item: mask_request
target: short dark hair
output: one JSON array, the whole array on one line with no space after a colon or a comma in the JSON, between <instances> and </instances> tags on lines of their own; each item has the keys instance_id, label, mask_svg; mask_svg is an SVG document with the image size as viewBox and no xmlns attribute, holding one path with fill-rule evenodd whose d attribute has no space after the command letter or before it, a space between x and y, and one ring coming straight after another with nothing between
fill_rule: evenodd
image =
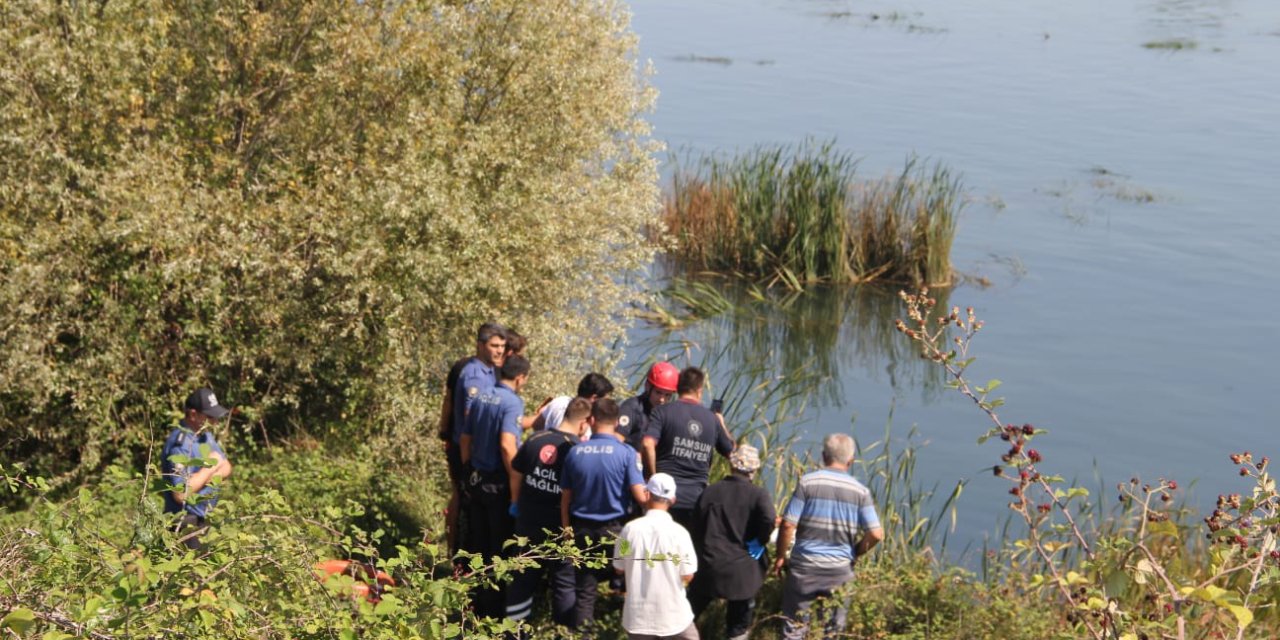
<instances>
[{"instance_id":1,"label":"short dark hair","mask_svg":"<svg viewBox=\"0 0 1280 640\"><path fill-rule=\"evenodd\" d=\"M563 421L576 420L581 420L591 415L592 409L592 403L583 398L573 398L568 404L563 415Z\"/></svg>"},{"instance_id":2,"label":"short dark hair","mask_svg":"<svg viewBox=\"0 0 1280 640\"><path fill-rule=\"evenodd\" d=\"M500 376L502 380L514 380L521 375L529 373L531 369L531 365L527 358L519 355L512 355L504 360L500 370Z\"/></svg>"},{"instance_id":3,"label":"short dark hair","mask_svg":"<svg viewBox=\"0 0 1280 640\"><path fill-rule=\"evenodd\" d=\"M700 390L703 386L706 378L705 374L700 368L690 366L680 372L677 384L677 393L681 395L689 394Z\"/></svg>"},{"instance_id":4,"label":"short dark hair","mask_svg":"<svg viewBox=\"0 0 1280 640\"><path fill-rule=\"evenodd\" d=\"M486 343L495 336L500 336L506 339L508 331L503 325L491 322L481 324L477 332L477 342Z\"/></svg>"},{"instance_id":5,"label":"short dark hair","mask_svg":"<svg viewBox=\"0 0 1280 640\"><path fill-rule=\"evenodd\" d=\"M594 371L585 375L578 384L577 391L577 397L584 398L588 398L595 395L598 398L602 398L613 392L614 388L613 384L603 375Z\"/></svg>"},{"instance_id":6,"label":"short dark hair","mask_svg":"<svg viewBox=\"0 0 1280 640\"><path fill-rule=\"evenodd\" d=\"M617 423L620 415L620 411L618 403L614 400L609 398L603 398L596 401L593 406L591 414L596 422L611 423Z\"/></svg>"},{"instance_id":7,"label":"short dark hair","mask_svg":"<svg viewBox=\"0 0 1280 640\"><path fill-rule=\"evenodd\" d=\"M527 338L512 329L508 329L506 333L506 352L518 354L526 349L527 345Z\"/></svg>"}]
</instances>

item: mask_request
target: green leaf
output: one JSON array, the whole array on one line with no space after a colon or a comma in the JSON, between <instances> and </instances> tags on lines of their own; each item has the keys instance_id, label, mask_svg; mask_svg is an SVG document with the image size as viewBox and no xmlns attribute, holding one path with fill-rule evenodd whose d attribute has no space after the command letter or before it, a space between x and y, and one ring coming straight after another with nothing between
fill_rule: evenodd
<instances>
[{"instance_id":1,"label":"green leaf","mask_svg":"<svg viewBox=\"0 0 1280 640\"><path fill-rule=\"evenodd\" d=\"M1205 587L1194 589L1189 596L1208 602L1214 602L1219 600L1222 596L1226 594L1226 590L1215 585L1206 585Z\"/></svg>"},{"instance_id":2,"label":"green leaf","mask_svg":"<svg viewBox=\"0 0 1280 640\"><path fill-rule=\"evenodd\" d=\"M1252 611L1247 607L1239 605L1227 605L1227 607L1236 618L1239 626L1242 629L1248 626L1252 623L1254 617Z\"/></svg>"},{"instance_id":3,"label":"green leaf","mask_svg":"<svg viewBox=\"0 0 1280 640\"><path fill-rule=\"evenodd\" d=\"M1104 582L1104 588L1107 595L1112 598L1119 598L1125 594L1129 587L1131 579L1129 575L1123 571L1118 570L1109 572L1106 576Z\"/></svg>"},{"instance_id":4,"label":"green leaf","mask_svg":"<svg viewBox=\"0 0 1280 640\"><path fill-rule=\"evenodd\" d=\"M387 594L374 608L374 615L382 616L394 614L400 609L398 600L395 596Z\"/></svg>"},{"instance_id":5,"label":"green leaf","mask_svg":"<svg viewBox=\"0 0 1280 640\"><path fill-rule=\"evenodd\" d=\"M83 607L77 622L87 622L96 615L103 605L103 599L97 596L93 596L88 599Z\"/></svg>"},{"instance_id":6,"label":"green leaf","mask_svg":"<svg viewBox=\"0 0 1280 640\"><path fill-rule=\"evenodd\" d=\"M1167 521L1153 522L1148 524L1148 531L1154 535L1167 535L1176 538L1178 537L1178 531L1176 526L1172 521Z\"/></svg>"},{"instance_id":7,"label":"green leaf","mask_svg":"<svg viewBox=\"0 0 1280 640\"><path fill-rule=\"evenodd\" d=\"M19 635L25 634L35 623L35 613L28 609L20 608L11 611L2 619L0 619L0 628L5 628L13 630Z\"/></svg>"}]
</instances>

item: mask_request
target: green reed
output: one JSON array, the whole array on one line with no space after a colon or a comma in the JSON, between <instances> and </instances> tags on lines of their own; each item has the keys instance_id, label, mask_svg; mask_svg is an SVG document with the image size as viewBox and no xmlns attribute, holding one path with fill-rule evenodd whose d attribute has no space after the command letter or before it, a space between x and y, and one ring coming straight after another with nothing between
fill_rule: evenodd
<instances>
[{"instance_id":1,"label":"green reed","mask_svg":"<svg viewBox=\"0 0 1280 640\"><path fill-rule=\"evenodd\" d=\"M761 146L731 158L703 157L690 172L677 166L664 206L664 222L677 241L676 262L689 269L736 273L797 289L815 282L849 283L868 282L944 285L951 281L950 251L958 212L962 205L960 181L944 166L909 159L900 173L880 180L856 181L857 160L831 143L806 143L796 146Z\"/></svg>"}]
</instances>

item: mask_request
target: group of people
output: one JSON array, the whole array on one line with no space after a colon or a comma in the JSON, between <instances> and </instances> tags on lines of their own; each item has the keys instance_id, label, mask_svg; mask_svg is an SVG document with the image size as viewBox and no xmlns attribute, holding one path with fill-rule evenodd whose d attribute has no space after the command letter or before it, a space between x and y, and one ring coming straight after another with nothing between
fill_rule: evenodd
<instances>
[{"instance_id":1,"label":"group of people","mask_svg":"<svg viewBox=\"0 0 1280 640\"><path fill-rule=\"evenodd\" d=\"M554 537L588 553L607 553L608 565L596 570L567 558L543 558L505 586L477 591L471 603L477 615L527 620L547 582L553 622L589 635L602 580L624 594L622 624L632 639L699 638L694 620L714 599L726 600L726 637L746 639L755 618L755 598L770 568L765 550L778 529L772 571L785 574L781 608L786 639L805 637L810 605L852 579L854 562L884 538L869 490L848 474L856 449L848 434L832 434L823 439L823 467L801 477L782 514L776 514L770 495L753 481L762 464L756 447L736 443L719 411L703 405L704 371L658 362L649 369L641 393L620 403L610 397L615 389L606 377L595 372L582 377L575 395L550 398L528 416L520 394L531 373L524 337L492 323L479 327L474 355L458 361L449 372L439 425L453 490L446 517L450 546L487 557L523 552L507 542L517 535L535 546ZM160 467L172 490L165 493L165 512L174 514L180 541L197 550L221 481L231 475L233 467L209 428L231 414L210 388L200 388L186 399L183 417L165 440ZM845 610L838 598L827 604L826 635L834 635L845 625ZM728 457L731 475L708 487L714 453Z\"/></svg>"},{"instance_id":2,"label":"group of people","mask_svg":"<svg viewBox=\"0 0 1280 640\"><path fill-rule=\"evenodd\" d=\"M852 579L852 565L884 537L869 490L848 474L856 450L851 436L832 433L823 442L823 467L802 477L779 518L768 493L753 482L762 462L754 446L736 444L720 412L703 405L704 371L658 362L649 369L641 393L620 403L611 398L615 386L601 373L586 374L574 395L550 398L528 416L520 393L531 375L525 338L491 322L478 328L475 354L456 362L448 375L439 425L453 490L446 519L450 546L487 557L522 552L508 543L515 535L535 546L552 538L572 540L580 551L609 553L610 564L597 570L567 558L546 558L516 575L508 585L477 591L472 602L477 615L527 620L544 583L549 583L552 621L589 635L601 582L620 576L614 588L624 594L622 624L631 638L699 638L694 620L715 598L726 600L726 634L733 639L746 638L755 619L755 599L769 568L765 550L778 527L773 572L786 572L782 605L786 638L804 637L810 605ZM733 473L708 487L714 453L727 457ZM827 631L833 633L844 626L844 609L837 600L828 606Z\"/></svg>"}]
</instances>

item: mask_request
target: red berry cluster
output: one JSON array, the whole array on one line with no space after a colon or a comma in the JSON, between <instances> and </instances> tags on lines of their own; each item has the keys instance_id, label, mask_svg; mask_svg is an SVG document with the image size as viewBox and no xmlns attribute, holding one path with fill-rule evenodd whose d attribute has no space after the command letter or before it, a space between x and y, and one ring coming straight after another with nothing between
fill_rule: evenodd
<instances>
[{"instance_id":1,"label":"red berry cluster","mask_svg":"<svg viewBox=\"0 0 1280 640\"><path fill-rule=\"evenodd\" d=\"M1238 454L1230 454L1231 463L1242 465L1239 471L1239 476L1249 476L1255 471L1264 473L1270 462L1268 457L1264 456L1257 462L1255 463L1250 452L1246 451Z\"/></svg>"},{"instance_id":2,"label":"red berry cluster","mask_svg":"<svg viewBox=\"0 0 1280 640\"><path fill-rule=\"evenodd\" d=\"M1238 546L1249 558L1261 558L1265 550L1270 561L1280 564L1280 550L1267 550L1263 548L1251 548L1254 540L1260 540L1262 534L1269 530L1272 535L1280 534L1280 525L1272 524L1277 496L1270 486L1263 495L1256 488L1252 498L1243 498L1240 493L1222 494L1218 496L1215 510L1203 520L1210 532L1207 537L1217 543ZM1255 476L1260 482L1268 478L1266 471L1270 461L1266 456L1255 462L1251 453L1246 451L1239 453L1234 453L1229 456L1231 463L1240 466L1240 476ZM1256 526L1255 517L1266 519L1261 530Z\"/></svg>"},{"instance_id":3,"label":"red berry cluster","mask_svg":"<svg viewBox=\"0 0 1280 640\"><path fill-rule=\"evenodd\" d=\"M1020 426L1009 424L1004 426L999 435L1000 439L1011 443L1011 447L1000 459L1007 464L1011 463L1016 464L1020 463L1019 457L1024 455L1024 448L1028 441L1028 438L1036 433L1035 426L1028 424ZM1025 451L1025 459L1034 464L1041 462L1043 458L1039 452L1034 449L1029 449Z\"/></svg>"}]
</instances>

